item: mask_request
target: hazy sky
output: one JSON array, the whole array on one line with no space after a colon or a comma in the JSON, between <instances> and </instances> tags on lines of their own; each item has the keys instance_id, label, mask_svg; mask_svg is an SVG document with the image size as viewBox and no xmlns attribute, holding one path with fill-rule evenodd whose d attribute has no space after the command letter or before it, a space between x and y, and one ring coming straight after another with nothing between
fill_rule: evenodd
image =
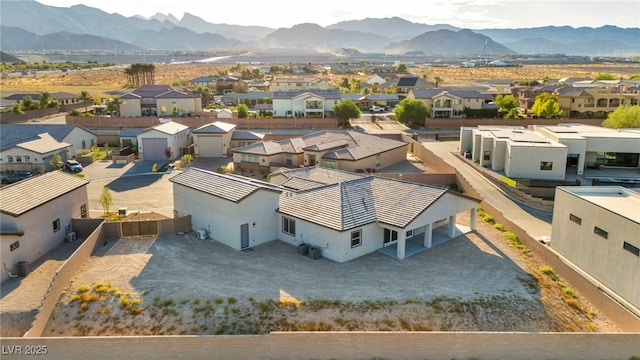
<instances>
[{"instance_id":1,"label":"hazy sky","mask_svg":"<svg viewBox=\"0 0 640 360\"><path fill-rule=\"evenodd\" d=\"M485 28L521 28L554 25L579 27L583 26L596 27L604 25L615 25L621 27L640 27L640 0L436 0L404 0L396 1L374 0L363 1L355 0L323 0L319 1L249 0L225 1L207 0L38 0L42 4L63 7L79 4L99 8L109 13L118 13L125 16L141 15L148 18L156 13L172 14L180 20L186 11L209 22L243 25L260 25L274 28L287 27L306 22L316 23L325 26L346 20L397 16L413 22L428 24L446 23L462 28L480 29Z\"/></svg>"}]
</instances>

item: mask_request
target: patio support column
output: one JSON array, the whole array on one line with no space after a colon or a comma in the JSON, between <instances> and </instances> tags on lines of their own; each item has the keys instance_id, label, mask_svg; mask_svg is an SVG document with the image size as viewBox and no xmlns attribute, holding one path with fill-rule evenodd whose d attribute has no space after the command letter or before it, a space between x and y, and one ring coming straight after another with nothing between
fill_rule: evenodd
<instances>
[{"instance_id":1,"label":"patio support column","mask_svg":"<svg viewBox=\"0 0 640 360\"><path fill-rule=\"evenodd\" d=\"M450 238L454 238L455 234L455 232L456 226L455 228L456 220L456 214L454 214L449 217L448 230L448 237Z\"/></svg>"},{"instance_id":2,"label":"patio support column","mask_svg":"<svg viewBox=\"0 0 640 360\"><path fill-rule=\"evenodd\" d=\"M403 228L398 231L397 252L397 257L399 260L403 260L405 258L406 254L406 232Z\"/></svg>"},{"instance_id":3,"label":"patio support column","mask_svg":"<svg viewBox=\"0 0 640 360\"><path fill-rule=\"evenodd\" d=\"M433 223L430 223L426 225L424 241L424 247L428 249L431 248L432 244L433 232Z\"/></svg>"},{"instance_id":4,"label":"patio support column","mask_svg":"<svg viewBox=\"0 0 640 360\"><path fill-rule=\"evenodd\" d=\"M469 226L472 231L474 231L476 230L477 212L477 207L473 207L475 208L470 209L470 226Z\"/></svg>"}]
</instances>

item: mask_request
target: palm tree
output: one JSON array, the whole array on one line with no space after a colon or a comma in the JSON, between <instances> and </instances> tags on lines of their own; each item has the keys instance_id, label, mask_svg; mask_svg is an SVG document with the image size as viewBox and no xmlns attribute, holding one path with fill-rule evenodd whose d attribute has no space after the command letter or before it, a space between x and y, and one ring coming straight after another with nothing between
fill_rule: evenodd
<instances>
[{"instance_id":1,"label":"palm tree","mask_svg":"<svg viewBox=\"0 0 640 360\"><path fill-rule=\"evenodd\" d=\"M87 112L88 107L86 103L87 102L93 98L91 94L88 92L84 90L80 92L80 97L85 104L85 112Z\"/></svg>"},{"instance_id":2,"label":"palm tree","mask_svg":"<svg viewBox=\"0 0 640 360\"><path fill-rule=\"evenodd\" d=\"M201 94L202 98L201 97L202 104L202 108L206 108L208 105L211 98L211 90L208 86L198 85L195 90L196 93Z\"/></svg>"},{"instance_id":3,"label":"palm tree","mask_svg":"<svg viewBox=\"0 0 640 360\"><path fill-rule=\"evenodd\" d=\"M438 88L440 84L444 81L443 79L437 76L435 76L434 79L436 88Z\"/></svg>"},{"instance_id":4,"label":"palm tree","mask_svg":"<svg viewBox=\"0 0 640 360\"><path fill-rule=\"evenodd\" d=\"M120 105L124 103L120 96L114 96L114 97L110 99L107 103L107 110L113 113L114 112L116 113L119 118L120 114Z\"/></svg>"}]
</instances>

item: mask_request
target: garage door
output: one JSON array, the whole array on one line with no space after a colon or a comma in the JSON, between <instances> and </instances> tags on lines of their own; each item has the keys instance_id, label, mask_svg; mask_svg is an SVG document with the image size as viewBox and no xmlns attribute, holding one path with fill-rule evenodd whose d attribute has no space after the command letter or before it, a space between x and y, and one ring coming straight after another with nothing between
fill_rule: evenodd
<instances>
[{"instance_id":1,"label":"garage door","mask_svg":"<svg viewBox=\"0 0 640 360\"><path fill-rule=\"evenodd\" d=\"M222 136L198 136L198 153L200 157L219 157L223 156L222 151Z\"/></svg>"},{"instance_id":2,"label":"garage door","mask_svg":"<svg viewBox=\"0 0 640 360\"><path fill-rule=\"evenodd\" d=\"M167 147L167 139L161 138L142 138L142 154L143 160L148 161L152 161L165 160L166 162L165 150Z\"/></svg>"}]
</instances>

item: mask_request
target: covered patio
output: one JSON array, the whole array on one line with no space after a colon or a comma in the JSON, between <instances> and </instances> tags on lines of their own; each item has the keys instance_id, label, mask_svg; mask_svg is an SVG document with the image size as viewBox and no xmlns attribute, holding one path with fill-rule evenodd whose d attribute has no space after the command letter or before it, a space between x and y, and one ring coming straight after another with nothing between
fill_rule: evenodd
<instances>
[{"instance_id":1,"label":"covered patio","mask_svg":"<svg viewBox=\"0 0 640 360\"><path fill-rule=\"evenodd\" d=\"M442 226L434 229L432 233L432 241L430 247L425 246L425 236L418 236L407 239L405 243L405 258L407 258L420 253L433 247L473 231L470 227L460 224L456 224L454 228L454 237L449 237L449 231L447 226ZM398 258L398 243L396 242L380 249L379 252L394 258Z\"/></svg>"}]
</instances>

